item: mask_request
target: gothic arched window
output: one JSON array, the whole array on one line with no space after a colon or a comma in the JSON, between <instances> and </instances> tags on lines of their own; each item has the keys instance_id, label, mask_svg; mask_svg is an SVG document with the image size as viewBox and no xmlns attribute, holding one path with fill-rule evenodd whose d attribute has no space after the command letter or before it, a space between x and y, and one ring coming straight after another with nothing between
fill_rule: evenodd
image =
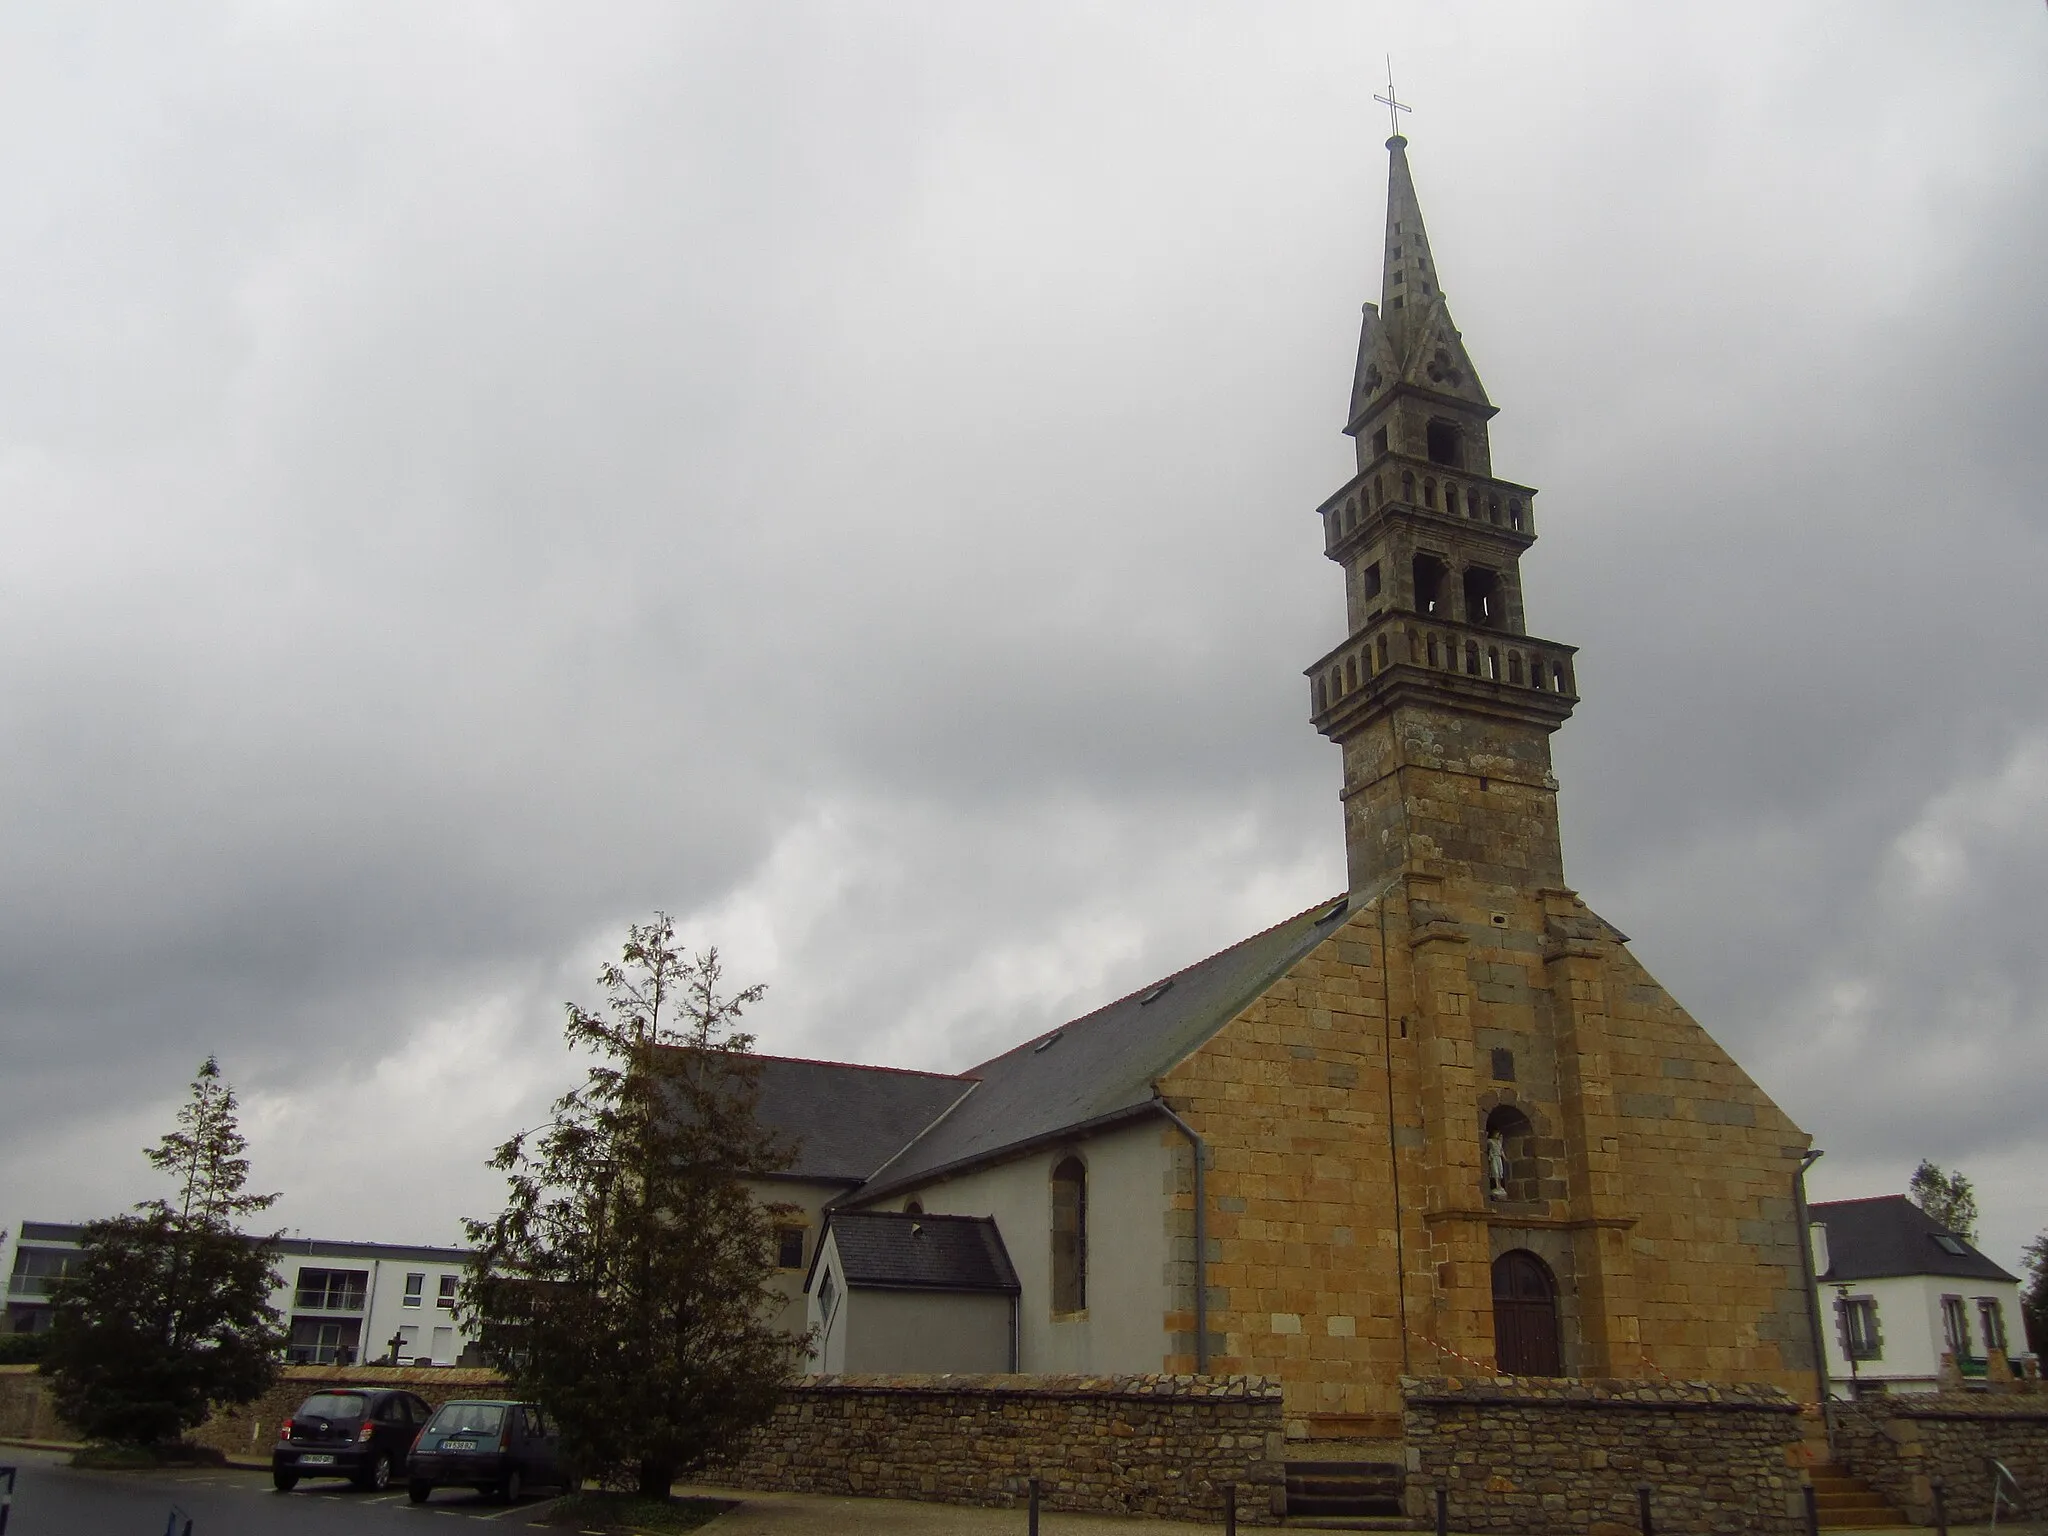
<instances>
[{"instance_id":1,"label":"gothic arched window","mask_svg":"<svg viewBox=\"0 0 2048 1536\"><path fill-rule=\"evenodd\" d=\"M1070 1156L1054 1167L1051 1184L1051 1216L1052 1310L1056 1313L1078 1313L1086 1308L1086 1170L1079 1158Z\"/></svg>"}]
</instances>

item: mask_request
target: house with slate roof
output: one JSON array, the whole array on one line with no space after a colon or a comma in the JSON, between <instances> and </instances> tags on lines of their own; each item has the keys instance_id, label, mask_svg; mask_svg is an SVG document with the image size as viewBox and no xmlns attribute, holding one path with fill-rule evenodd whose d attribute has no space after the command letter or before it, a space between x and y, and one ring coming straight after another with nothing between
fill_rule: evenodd
<instances>
[{"instance_id":1,"label":"house with slate roof","mask_svg":"<svg viewBox=\"0 0 2048 1536\"><path fill-rule=\"evenodd\" d=\"M768 1060L759 1113L801 1143L797 1164L773 1186L797 1211L782 1244L789 1274L806 1278L802 1321L822 1323L828 1362L961 1369L992 1357L993 1315L1012 1304L1008 1357L1022 1372L1256 1372L1281 1379L1290 1435L1341 1441L1398 1436L1402 1376L1492 1373L1770 1383L1810 1397L1818 1364L1816 1310L1797 1211L1808 1138L1645 970L1621 934L1566 885L1549 740L1580 703L1574 648L1529 634L1521 563L1537 539L1536 492L1494 473L1487 425L1496 413L1444 298L1401 136L1393 137L1379 303L1367 304L1344 421L1357 471L1315 510L1326 556L1343 570L1345 640L1306 670L1309 720L1340 749L1347 890L955 1076ZM969 1219L1005 1259L970 1284L962 1249L934 1269L937 1234L968 1232ZM912 1357L920 1304L956 1342ZM979 1308L980 1331L949 1320Z\"/></svg>"},{"instance_id":2,"label":"house with slate roof","mask_svg":"<svg viewBox=\"0 0 2048 1536\"><path fill-rule=\"evenodd\" d=\"M996 1224L991 1218L880 1211L840 1211L828 1217L806 1286L810 1299L808 1322L815 1338L814 1369L830 1373L865 1372L995 1373L1016 1371L1021 1288Z\"/></svg>"},{"instance_id":3,"label":"house with slate roof","mask_svg":"<svg viewBox=\"0 0 2048 1536\"><path fill-rule=\"evenodd\" d=\"M1809 1212L1813 1264L1827 1321L1826 1347L1831 1394L1845 1398L1867 1392L1934 1392L1945 1383L1982 1384L2008 1369L2014 1356L2026 1360L2019 1280L1901 1194L1873 1198L1815 1203Z\"/></svg>"}]
</instances>

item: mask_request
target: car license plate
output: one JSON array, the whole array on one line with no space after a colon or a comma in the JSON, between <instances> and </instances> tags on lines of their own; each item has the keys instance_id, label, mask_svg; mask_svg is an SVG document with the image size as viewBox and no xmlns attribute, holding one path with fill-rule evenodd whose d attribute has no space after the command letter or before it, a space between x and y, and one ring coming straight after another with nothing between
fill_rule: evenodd
<instances>
[{"instance_id":1,"label":"car license plate","mask_svg":"<svg viewBox=\"0 0 2048 1536\"><path fill-rule=\"evenodd\" d=\"M454 1451L475 1450L476 1442L472 1439L451 1439L443 1442L443 1449Z\"/></svg>"},{"instance_id":2,"label":"car license plate","mask_svg":"<svg viewBox=\"0 0 2048 1536\"><path fill-rule=\"evenodd\" d=\"M299 1459L299 1465L333 1465L335 1457L330 1454L302 1454Z\"/></svg>"}]
</instances>

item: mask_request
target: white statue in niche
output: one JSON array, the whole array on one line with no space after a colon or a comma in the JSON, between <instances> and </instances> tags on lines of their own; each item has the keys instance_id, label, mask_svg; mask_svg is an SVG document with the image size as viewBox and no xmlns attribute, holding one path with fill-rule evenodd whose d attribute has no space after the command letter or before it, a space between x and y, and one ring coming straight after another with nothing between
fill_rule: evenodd
<instances>
[{"instance_id":1,"label":"white statue in niche","mask_svg":"<svg viewBox=\"0 0 2048 1536\"><path fill-rule=\"evenodd\" d=\"M1486 1140L1487 1189L1489 1199L1506 1200L1508 1193L1507 1183L1508 1167L1504 1136L1498 1131L1489 1131Z\"/></svg>"}]
</instances>

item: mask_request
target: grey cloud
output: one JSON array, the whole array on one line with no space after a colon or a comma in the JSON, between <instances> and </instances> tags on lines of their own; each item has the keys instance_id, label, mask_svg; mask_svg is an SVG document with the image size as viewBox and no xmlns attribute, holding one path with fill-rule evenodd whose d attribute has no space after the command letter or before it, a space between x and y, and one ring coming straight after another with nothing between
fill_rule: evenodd
<instances>
[{"instance_id":1,"label":"grey cloud","mask_svg":"<svg viewBox=\"0 0 2048 1536\"><path fill-rule=\"evenodd\" d=\"M1582 646L1583 711L1558 739L1571 873L1670 984L1858 1178L1897 1180L1922 1149L1989 1172L2005 1251L2043 1221L2009 1171L2041 1129L2016 1091L1967 1125L1912 1090L1937 1058L2025 1077L2039 1033L2028 841L1962 827L1967 896L1898 897L1899 840L2014 760L2043 727L2040 644L2043 130L2038 13L1497 11L1171 6L1118 8L609 7L602 26L539 7L245 11L114 24L70 6L6 23L0 325L0 1130L13 1216L83 1214L143 1193L135 1131L213 1048L259 1107L257 1150L308 1230L435 1237L492 1193L480 1158L571 1073L554 1018L626 920L663 904L774 987L757 1020L771 1048L955 1067L1316 900L1342 882L1334 754L1309 731L1300 669L1340 637L1340 586L1310 513L1349 470L1337 427L1360 301L1375 292L1382 162L1369 88L1389 44L1416 103L1414 162L1450 299L1496 401L1499 468L1540 486L1544 538L1527 566L1532 628ZM418 1139L445 1179L402 1210L375 1207L307 1152L311 1125L336 1117ZM1905 77L1954 103L1943 132L1927 133ZM1845 1097L1832 1041L1882 1064Z\"/></svg>"}]
</instances>

